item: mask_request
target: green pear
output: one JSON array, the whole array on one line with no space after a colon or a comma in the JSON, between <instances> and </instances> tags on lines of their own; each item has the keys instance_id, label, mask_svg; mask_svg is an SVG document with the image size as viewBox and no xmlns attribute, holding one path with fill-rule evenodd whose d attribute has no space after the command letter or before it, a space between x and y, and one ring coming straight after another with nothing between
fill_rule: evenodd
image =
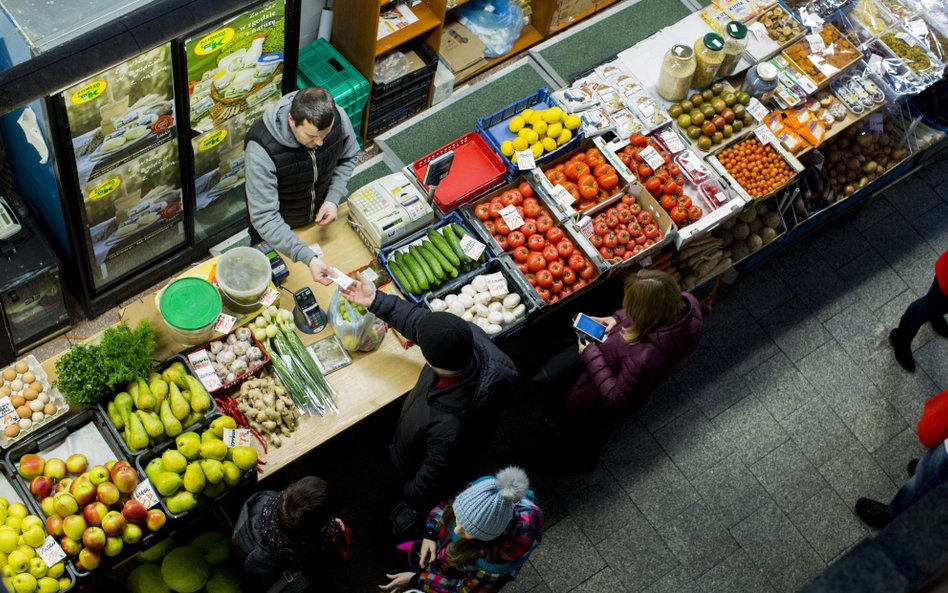
<instances>
[{"instance_id":1,"label":"green pear","mask_svg":"<svg viewBox=\"0 0 948 593\"><path fill-rule=\"evenodd\" d=\"M164 428L158 416L153 412L144 411L140 409L136 411L148 436L152 438L156 438L164 435Z\"/></svg>"},{"instance_id":2,"label":"green pear","mask_svg":"<svg viewBox=\"0 0 948 593\"><path fill-rule=\"evenodd\" d=\"M149 444L149 437L139 416L137 413L130 413L126 423L127 427L125 433L126 444L133 451L138 451L146 448Z\"/></svg>"},{"instance_id":3,"label":"green pear","mask_svg":"<svg viewBox=\"0 0 948 593\"><path fill-rule=\"evenodd\" d=\"M110 401L107 405L107 414L110 420L117 430L121 431L125 429L125 422L123 417L114 401Z\"/></svg>"},{"instance_id":4,"label":"green pear","mask_svg":"<svg viewBox=\"0 0 948 593\"><path fill-rule=\"evenodd\" d=\"M176 384L172 383L169 386L169 397L171 410L176 419L183 421L187 418L191 411L189 404L182 395Z\"/></svg>"},{"instance_id":5,"label":"green pear","mask_svg":"<svg viewBox=\"0 0 948 593\"><path fill-rule=\"evenodd\" d=\"M152 393L147 384L143 379L138 379L138 395L135 401L136 406L139 410L150 411L157 409L157 399Z\"/></svg>"},{"instance_id":6,"label":"green pear","mask_svg":"<svg viewBox=\"0 0 948 593\"><path fill-rule=\"evenodd\" d=\"M223 480L227 486L236 486L242 479L244 473L233 461L227 460L222 462L223 474Z\"/></svg>"},{"instance_id":7,"label":"green pear","mask_svg":"<svg viewBox=\"0 0 948 593\"><path fill-rule=\"evenodd\" d=\"M170 384L173 383L180 389L187 389L187 386L184 380L184 376L188 375L184 365L179 361L174 363L162 372L162 378Z\"/></svg>"},{"instance_id":8,"label":"green pear","mask_svg":"<svg viewBox=\"0 0 948 593\"><path fill-rule=\"evenodd\" d=\"M222 482L223 478L223 467L220 461L212 459L205 459L200 462L202 470L206 479L209 484L218 484Z\"/></svg>"},{"instance_id":9,"label":"green pear","mask_svg":"<svg viewBox=\"0 0 948 593\"><path fill-rule=\"evenodd\" d=\"M176 450L172 449L168 449L162 454L161 459L164 470L180 474L184 472L188 463L188 459L183 454Z\"/></svg>"},{"instance_id":10,"label":"green pear","mask_svg":"<svg viewBox=\"0 0 948 593\"><path fill-rule=\"evenodd\" d=\"M144 470L147 478L153 483L156 481L158 475L166 471L161 457L156 457L148 463Z\"/></svg>"},{"instance_id":11,"label":"green pear","mask_svg":"<svg viewBox=\"0 0 948 593\"><path fill-rule=\"evenodd\" d=\"M212 484L208 483L204 490L202 494L210 499L215 498L221 494L226 490L227 486L222 480L216 484Z\"/></svg>"},{"instance_id":12,"label":"green pear","mask_svg":"<svg viewBox=\"0 0 948 593\"><path fill-rule=\"evenodd\" d=\"M158 475L152 482L159 494L164 497L167 497L172 495L179 490L183 482L182 476L174 472L166 471Z\"/></svg>"},{"instance_id":13,"label":"green pear","mask_svg":"<svg viewBox=\"0 0 948 593\"><path fill-rule=\"evenodd\" d=\"M201 442L204 443L215 441L219 441L222 439L216 435L212 430L209 429L204 431L201 435Z\"/></svg>"},{"instance_id":14,"label":"green pear","mask_svg":"<svg viewBox=\"0 0 948 593\"><path fill-rule=\"evenodd\" d=\"M177 450L186 458L189 460L194 460L199 457L201 441L199 434L192 432L186 432L177 436L175 441Z\"/></svg>"},{"instance_id":15,"label":"green pear","mask_svg":"<svg viewBox=\"0 0 948 593\"><path fill-rule=\"evenodd\" d=\"M206 478L198 462L192 462L188 464L184 474L183 484L186 491L196 494L202 493L206 485Z\"/></svg>"},{"instance_id":16,"label":"green pear","mask_svg":"<svg viewBox=\"0 0 948 593\"><path fill-rule=\"evenodd\" d=\"M113 400L124 425L128 426L128 417L132 411L134 402L132 396L125 392L120 392Z\"/></svg>"},{"instance_id":17,"label":"green pear","mask_svg":"<svg viewBox=\"0 0 948 593\"><path fill-rule=\"evenodd\" d=\"M181 423L185 426L192 426L198 423L202 420L204 414L198 413L200 412L191 411L183 422Z\"/></svg>"},{"instance_id":18,"label":"green pear","mask_svg":"<svg viewBox=\"0 0 948 593\"><path fill-rule=\"evenodd\" d=\"M201 443L200 449L200 456L205 459L211 459L221 461L225 459L227 452L227 446L221 441L216 439Z\"/></svg>"},{"instance_id":19,"label":"green pear","mask_svg":"<svg viewBox=\"0 0 948 593\"><path fill-rule=\"evenodd\" d=\"M149 388L151 392L155 397L157 401L157 406L160 407L161 403L165 400L169 392L169 385L156 373L153 372L149 380Z\"/></svg>"},{"instance_id":20,"label":"green pear","mask_svg":"<svg viewBox=\"0 0 948 593\"><path fill-rule=\"evenodd\" d=\"M161 404L159 417L164 427L165 434L170 437L174 437L182 433L183 428L180 422L173 414L168 400L166 398Z\"/></svg>"},{"instance_id":21,"label":"green pear","mask_svg":"<svg viewBox=\"0 0 948 593\"><path fill-rule=\"evenodd\" d=\"M194 509L198 500L196 495L186 490L182 490L171 496L165 499L165 503L169 511L173 514L180 514Z\"/></svg>"},{"instance_id":22,"label":"green pear","mask_svg":"<svg viewBox=\"0 0 948 593\"><path fill-rule=\"evenodd\" d=\"M195 411L203 413L209 410L213 406L210 396L199 379L190 375L185 375L184 380L188 384L188 388L191 392L190 406Z\"/></svg>"},{"instance_id":23,"label":"green pear","mask_svg":"<svg viewBox=\"0 0 948 593\"><path fill-rule=\"evenodd\" d=\"M219 438L223 438L224 429L237 429L237 424L235 419L227 415L222 415L210 423L209 430L211 431Z\"/></svg>"},{"instance_id":24,"label":"green pear","mask_svg":"<svg viewBox=\"0 0 948 593\"><path fill-rule=\"evenodd\" d=\"M139 392L139 387L137 379L131 381L127 384L126 389L133 401L137 403L138 396Z\"/></svg>"},{"instance_id":25,"label":"green pear","mask_svg":"<svg viewBox=\"0 0 948 593\"><path fill-rule=\"evenodd\" d=\"M190 390L186 389L183 389L180 391L182 396L189 405L190 408L191 393Z\"/></svg>"},{"instance_id":26,"label":"green pear","mask_svg":"<svg viewBox=\"0 0 948 593\"><path fill-rule=\"evenodd\" d=\"M248 471L255 468L257 464L257 451L251 447L243 446L237 446L230 449L234 464L240 469L244 471Z\"/></svg>"}]
</instances>

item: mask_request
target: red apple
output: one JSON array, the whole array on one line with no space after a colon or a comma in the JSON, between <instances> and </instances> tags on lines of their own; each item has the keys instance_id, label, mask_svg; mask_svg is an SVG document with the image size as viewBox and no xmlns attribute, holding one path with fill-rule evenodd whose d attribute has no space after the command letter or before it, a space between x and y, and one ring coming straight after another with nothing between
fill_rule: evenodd
<instances>
[{"instance_id":1,"label":"red apple","mask_svg":"<svg viewBox=\"0 0 948 593\"><path fill-rule=\"evenodd\" d=\"M21 477L27 480L31 480L36 477L42 475L44 470L45 462L39 455L31 454L26 454L21 457L18 470Z\"/></svg>"},{"instance_id":2,"label":"red apple","mask_svg":"<svg viewBox=\"0 0 948 593\"><path fill-rule=\"evenodd\" d=\"M161 509L152 509L147 512L146 526L150 531L155 532L161 529L166 524L166 515Z\"/></svg>"},{"instance_id":3,"label":"red apple","mask_svg":"<svg viewBox=\"0 0 948 593\"><path fill-rule=\"evenodd\" d=\"M82 542L86 549L88 549L94 552L98 552L102 550L106 543L106 533L99 527L92 526L83 531Z\"/></svg>"},{"instance_id":4,"label":"red apple","mask_svg":"<svg viewBox=\"0 0 948 593\"><path fill-rule=\"evenodd\" d=\"M109 480L110 478L110 471L103 465L93 466L89 472L90 481L96 486Z\"/></svg>"},{"instance_id":5,"label":"red apple","mask_svg":"<svg viewBox=\"0 0 948 593\"><path fill-rule=\"evenodd\" d=\"M74 556L78 555L82 548L81 542L64 536L60 541L60 545L63 550L66 554L70 556Z\"/></svg>"},{"instance_id":6,"label":"red apple","mask_svg":"<svg viewBox=\"0 0 948 593\"><path fill-rule=\"evenodd\" d=\"M87 481L81 483L73 489L73 495L81 508L95 501L97 491L95 486L91 482Z\"/></svg>"},{"instance_id":7,"label":"red apple","mask_svg":"<svg viewBox=\"0 0 948 593\"><path fill-rule=\"evenodd\" d=\"M115 482L115 474L119 468L124 467L133 467L126 461L122 460L114 463L109 469L110 473L111 481Z\"/></svg>"},{"instance_id":8,"label":"red apple","mask_svg":"<svg viewBox=\"0 0 948 593\"><path fill-rule=\"evenodd\" d=\"M117 464L111 473L112 481L121 493L131 493L138 486L139 478L137 471L131 467L127 465L121 467Z\"/></svg>"},{"instance_id":9,"label":"red apple","mask_svg":"<svg viewBox=\"0 0 948 593\"><path fill-rule=\"evenodd\" d=\"M46 462L44 470L44 475L54 480L60 480L65 478L67 471L66 464L62 459L56 458L51 458Z\"/></svg>"},{"instance_id":10,"label":"red apple","mask_svg":"<svg viewBox=\"0 0 948 593\"><path fill-rule=\"evenodd\" d=\"M108 506L114 505L119 499L121 493L120 493L115 485L110 482L104 482L96 487L96 497L98 501Z\"/></svg>"},{"instance_id":11,"label":"red apple","mask_svg":"<svg viewBox=\"0 0 948 593\"><path fill-rule=\"evenodd\" d=\"M88 548L84 548L79 553L78 561L75 566L82 571L90 571L96 569L99 565L101 561L101 556L97 551L93 551Z\"/></svg>"},{"instance_id":12,"label":"red apple","mask_svg":"<svg viewBox=\"0 0 948 593\"><path fill-rule=\"evenodd\" d=\"M41 475L33 478L30 484L30 491L36 500L41 500L51 495L54 487L54 483L50 478Z\"/></svg>"},{"instance_id":13,"label":"red apple","mask_svg":"<svg viewBox=\"0 0 948 593\"><path fill-rule=\"evenodd\" d=\"M125 517L126 521L138 525L145 523L147 519L147 509L138 501L134 499L130 499L124 506L122 510L122 515Z\"/></svg>"},{"instance_id":14,"label":"red apple","mask_svg":"<svg viewBox=\"0 0 948 593\"><path fill-rule=\"evenodd\" d=\"M69 538L77 541L81 540L83 532L88 527L83 517L79 515L70 515L63 520L63 527L64 535Z\"/></svg>"},{"instance_id":15,"label":"red apple","mask_svg":"<svg viewBox=\"0 0 948 593\"><path fill-rule=\"evenodd\" d=\"M63 528L63 518L57 515L53 515L46 518L45 527L48 534L56 538L60 538L64 535Z\"/></svg>"},{"instance_id":16,"label":"red apple","mask_svg":"<svg viewBox=\"0 0 948 593\"><path fill-rule=\"evenodd\" d=\"M143 534L141 529L138 525L131 523L127 523L124 528L122 534L122 539L124 543L133 544L140 542Z\"/></svg>"},{"instance_id":17,"label":"red apple","mask_svg":"<svg viewBox=\"0 0 948 593\"><path fill-rule=\"evenodd\" d=\"M102 520L109 511L107 506L101 502L94 501L83 508L83 516L89 526L93 526L97 527L101 526Z\"/></svg>"},{"instance_id":18,"label":"red apple","mask_svg":"<svg viewBox=\"0 0 948 593\"><path fill-rule=\"evenodd\" d=\"M57 515L64 518L78 512L79 506L75 498L67 492L63 492L55 495L54 500L54 509Z\"/></svg>"},{"instance_id":19,"label":"red apple","mask_svg":"<svg viewBox=\"0 0 948 593\"><path fill-rule=\"evenodd\" d=\"M87 470L88 466L88 461L85 455L81 454L73 454L66 459L66 466L69 473L75 475L81 474Z\"/></svg>"},{"instance_id":20,"label":"red apple","mask_svg":"<svg viewBox=\"0 0 948 593\"><path fill-rule=\"evenodd\" d=\"M55 493L68 492L71 486L72 482L72 478L65 478L60 480L56 484Z\"/></svg>"},{"instance_id":21,"label":"red apple","mask_svg":"<svg viewBox=\"0 0 948 593\"><path fill-rule=\"evenodd\" d=\"M125 517L118 511L109 511L102 520L101 526L106 535L112 537L117 537L121 535L126 523Z\"/></svg>"}]
</instances>

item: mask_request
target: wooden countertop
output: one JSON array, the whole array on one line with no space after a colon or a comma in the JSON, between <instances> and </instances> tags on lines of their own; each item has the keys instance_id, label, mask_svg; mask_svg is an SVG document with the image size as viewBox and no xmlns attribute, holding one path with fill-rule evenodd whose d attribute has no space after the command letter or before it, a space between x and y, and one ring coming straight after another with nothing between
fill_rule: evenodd
<instances>
[{"instance_id":1,"label":"wooden countertop","mask_svg":"<svg viewBox=\"0 0 948 593\"><path fill-rule=\"evenodd\" d=\"M352 353L352 364L328 375L327 380L337 392L338 414L330 412L324 417L314 416L303 417L297 429L290 437L284 438L282 447L270 447L269 453L263 456L260 444L256 445L266 463L260 479L266 478L409 391L414 385L424 363L420 350L414 347L405 350L393 331L388 331L379 349L370 353ZM319 243L324 253L324 261L347 273L369 263L374 257L347 223L348 208L344 205L339 208L339 219L327 227L310 226L296 231L306 244ZM154 356L159 361L187 349L184 345L173 342L157 309L155 293L143 296L120 311L120 318L134 328L143 318L149 320L157 330L158 341ZM326 286L313 282L307 265L291 262L286 258L290 274L283 286L292 292L309 285L324 311L328 309L336 285ZM317 335L299 334L306 345L332 335L332 327L328 327ZM55 379L56 356L42 363L51 380ZM292 296L281 288L280 298L284 308L293 308Z\"/></svg>"}]
</instances>

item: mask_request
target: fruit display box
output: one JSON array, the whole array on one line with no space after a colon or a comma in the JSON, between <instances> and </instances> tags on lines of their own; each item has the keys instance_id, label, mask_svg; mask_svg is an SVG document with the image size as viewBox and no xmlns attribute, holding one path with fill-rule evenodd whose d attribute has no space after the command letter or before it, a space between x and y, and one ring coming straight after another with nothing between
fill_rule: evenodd
<instances>
[{"instance_id":1,"label":"fruit display box","mask_svg":"<svg viewBox=\"0 0 948 593\"><path fill-rule=\"evenodd\" d=\"M81 454L85 459L84 467L78 472L68 469L67 478L58 479L50 495L40 491L37 496L51 496L65 479L73 478L98 466L103 466L110 461L128 461L123 454L120 447L105 426L107 422L91 410L87 410L68 418L53 430L35 436L8 449L4 461L7 475L12 476L13 485L20 493L20 497L28 506L33 513L41 517L47 517L40 500L31 493L31 482L23 478L19 471L20 459L25 455L37 455L45 461L53 459L65 460L67 468L73 461L70 457ZM125 541L120 553L110 558L102 553L100 566L90 571L78 569L76 555L67 557L67 568L73 570L78 577L83 578L101 570L108 570L139 551L160 537L161 530L152 532L145 526L141 526L138 541ZM89 494L70 489L79 510L66 515L79 515L94 502L101 502L97 486ZM143 477L131 463L137 487ZM110 496L121 496L122 489L116 489ZM111 477L103 481L112 484ZM116 503L106 506L115 509ZM81 459L74 458L78 464Z\"/></svg>"},{"instance_id":2,"label":"fruit display box","mask_svg":"<svg viewBox=\"0 0 948 593\"><path fill-rule=\"evenodd\" d=\"M542 87L534 93L488 116L477 118L475 131L482 136L499 157L506 168L506 180L511 181L522 173L519 167L508 157L503 154L500 147L504 141L511 140L517 135L509 131L508 124L513 117L518 116L526 109L540 110L559 106L551 96L550 89ZM535 160L537 164L547 162L576 148L582 140L583 133L581 126L573 131L572 138L552 151L543 154Z\"/></svg>"},{"instance_id":3,"label":"fruit display box","mask_svg":"<svg viewBox=\"0 0 948 593\"><path fill-rule=\"evenodd\" d=\"M124 456L130 460L160 445L156 445L133 451L122 436L121 432L111 420L107 408L109 402L114 400L114 395L112 399L100 401L96 408L96 412L100 417L105 428L113 439L117 442ZM183 364L188 374L194 377L198 376L185 356L178 354L172 356L156 367L156 372L161 374L177 361ZM202 415L202 419L192 423L186 427L182 426L183 432L200 426L205 419L219 412L215 400L211 397L211 407Z\"/></svg>"},{"instance_id":4,"label":"fruit display box","mask_svg":"<svg viewBox=\"0 0 948 593\"><path fill-rule=\"evenodd\" d=\"M520 296L520 302L525 308L523 314L511 323L504 325L501 331L491 336L492 341L511 334L523 327L527 322L531 314L545 304L538 294L519 272L511 260L504 254L490 261L482 274L486 275L500 273L506 281L508 294L516 294ZM461 292L461 288L472 281L454 281L425 296L424 302L432 311L431 302L436 299L444 300L446 296L452 294L457 295Z\"/></svg>"},{"instance_id":5,"label":"fruit display box","mask_svg":"<svg viewBox=\"0 0 948 593\"><path fill-rule=\"evenodd\" d=\"M750 95L734 87L726 81L719 81L699 93L694 93L684 100L672 104L666 109L673 120L671 127L677 132L682 140L701 156L705 156L723 144L748 136L757 124L747 108L751 101ZM729 127L731 131L730 136L724 136Z\"/></svg>"},{"instance_id":6,"label":"fruit display box","mask_svg":"<svg viewBox=\"0 0 948 593\"><path fill-rule=\"evenodd\" d=\"M555 178L556 174L549 171L568 163L576 156L580 154L586 155L591 150L602 151L595 138L587 138L574 150L562 155L557 158L530 172L536 183L545 195L551 196L551 201L566 214L574 215L575 211L584 212L588 211L607 201L611 200L622 193L630 178L626 173L617 169L613 166L616 178L616 185L608 190L602 189L597 178L597 185L600 189L597 196L588 200L582 197L570 204L565 204L565 198L562 202L552 196L557 195L551 175ZM578 186L578 178L570 179L568 175L564 172L567 181ZM591 167L588 173L595 178L594 172L595 168ZM591 202L584 205L584 201Z\"/></svg>"},{"instance_id":7,"label":"fruit display box","mask_svg":"<svg viewBox=\"0 0 948 593\"><path fill-rule=\"evenodd\" d=\"M783 185L763 195L755 197L750 195L735 179L719 161L718 156L722 151L737 143L740 139L735 140L722 147L706 159L707 163L714 169L745 202L749 202L766 199L776 194L791 184L798 178L804 167L797 158L786 150L776 138L772 136L768 143L784 160L793 169L794 173Z\"/></svg>"},{"instance_id":8,"label":"fruit display box","mask_svg":"<svg viewBox=\"0 0 948 593\"><path fill-rule=\"evenodd\" d=\"M212 397L225 393L230 389L261 370L269 363L270 359L265 348L254 336L249 327L242 327L196 348L187 355L187 367L202 383ZM231 380L226 382L226 377L220 377L220 372L215 371L211 364L205 361L206 357L221 347L214 344L226 344L231 340L231 336L235 336L235 340L245 344L244 348L252 346L260 351L260 358L248 363L247 370L241 373ZM240 340L237 336L245 329L249 332L249 340ZM197 423L188 429L196 427ZM206 369L200 365L207 365ZM208 414L214 413L212 409Z\"/></svg>"},{"instance_id":9,"label":"fruit display box","mask_svg":"<svg viewBox=\"0 0 948 593\"><path fill-rule=\"evenodd\" d=\"M818 90L826 87L840 74L862 59L863 55L836 27L826 22L818 34L821 38L825 49L821 51L813 51L809 42L806 38L800 40L783 50L781 54L791 65L810 79Z\"/></svg>"},{"instance_id":10,"label":"fruit display box","mask_svg":"<svg viewBox=\"0 0 948 593\"><path fill-rule=\"evenodd\" d=\"M176 513L171 511L167 498L158 492L158 486L153 483L159 504L169 519L178 520L186 516L191 517L208 510L219 504L234 492L240 491L247 495L256 483L258 474L256 464L253 468L243 471L239 480L233 485L226 485L222 492L214 496L198 494L196 505L191 509ZM176 440L172 439L136 458L135 463L138 471L144 478L148 478L147 470L149 463L156 459L161 458L166 451L178 448ZM208 415L197 431L183 431L182 435L189 432L199 434L200 439L203 432L209 430L214 420L226 417L220 413L212 417ZM177 493L186 491L183 484L178 488ZM189 463L196 463L192 459ZM206 475L202 472L202 479Z\"/></svg>"},{"instance_id":11,"label":"fruit display box","mask_svg":"<svg viewBox=\"0 0 948 593\"><path fill-rule=\"evenodd\" d=\"M431 160L453 150L454 156L450 172L436 187L433 197L433 203L443 215L505 182L506 168L499 157L476 132L470 132L407 166L424 191L430 188L423 183L427 168Z\"/></svg>"},{"instance_id":12,"label":"fruit display box","mask_svg":"<svg viewBox=\"0 0 948 593\"><path fill-rule=\"evenodd\" d=\"M389 275L404 297L414 303L420 303L428 292L454 280L449 274L433 288L424 289L418 294L411 292L405 285L402 278L393 273L390 262L394 254L401 254L411 247L416 247L427 241L432 248L437 248L429 238L428 230L441 234L441 230L447 226L456 224L463 228L473 239L477 237L458 211L454 211L425 229L421 230L397 243L391 246L382 248L378 255L378 261ZM471 263L472 267L468 272L464 272L459 269L457 278L462 279L472 277L482 271L486 264L498 251L494 251L487 247L482 254L484 261Z\"/></svg>"},{"instance_id":13,"label":"fruit display box","mask_svg":"<svg viewBox=\"0 0 948 593\"><path fill-rule=\"evenodd\" d=\"M794 15L781 5L777 4L746 22L748 29L748 42L744 51L749 60L753 63L758 63L764 61L777 54L803 37L806 33L806 28L796 19Z\"/></svg>"},{"instance_id":14,"label":"fruit display box","mask_svg":"<svg viewBox=\"0 0 948 593\"><path fill-rule=\"evenodd\" d=\"M29 355L3 370L0 374L2 381L0 388L0 427L3 431L0 435L0 447L5 449L29 436L40 432L47 428L56 424L55 420L61 417L69 410L69 406L58 389L51 384L45 371L36 357ZM27 406L31 412L28 418L20 413L23 406ZM42 406L36 407L35 401L43 401L43 393L47 399ZM45 408L51 403L55 410ZM29 383L23 379L32 379ZM13 436L9 435L13 432L17 433ZM16 422L17 428L12 428ZM28 421L28 426L23 428Z\"/></svg>"}]
</instances>

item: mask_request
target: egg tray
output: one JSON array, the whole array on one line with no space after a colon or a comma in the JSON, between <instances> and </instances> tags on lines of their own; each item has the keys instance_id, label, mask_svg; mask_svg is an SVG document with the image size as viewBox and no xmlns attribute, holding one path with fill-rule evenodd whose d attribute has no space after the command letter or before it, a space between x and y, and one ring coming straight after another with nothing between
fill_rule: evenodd
<instances>
[{"instance_id":1,"label":"egg tray","mask_svg":"<svg viewBox=\"0 0 948 593\"><path fill-rule=\"evenodd\" d=\"M112 437L118 444L124 456L130 460L146 453L150 450L160 447L163 443L135 451L130 449L119 431L112 422L107 413L107 404L114 396L100 401L95 409ZM182 362L190 375L197 377L189 361L185 356L177 354L172 356L157 366L156 370L159 374L175 362ZM218 412L216 401L211 393L211 407L204 415L202 420L184 428L182 432L198 429L205 420Z\"/></svg>"},{"instance_id":2,"label":"egg tray","mask_svg":"<svg viewBox=\"0 0 948 593\"><path fill-rule=\"evenodd\" d=\"M13 438L0 433L0 448L5 449L21 441L25 438L40 432L49 427L56 424L55 420L63 415L69 410L69 406L60 391L51 384L45 371L37 358L31 354L17 362L25 362L29 367L28 372L32 372L36 376L35 381L40 383L43 387L43 392L49 395L50 401L57 406L57 411L53 414L44 416L43 420L32 423L29 429L21 429L18 435ZM9 386L11 381L3 379L3 386ZM23 373L17 373L17 378L21 377ZM7 368L15 369L15 364Z\"/></svg>"}]
</instances>

